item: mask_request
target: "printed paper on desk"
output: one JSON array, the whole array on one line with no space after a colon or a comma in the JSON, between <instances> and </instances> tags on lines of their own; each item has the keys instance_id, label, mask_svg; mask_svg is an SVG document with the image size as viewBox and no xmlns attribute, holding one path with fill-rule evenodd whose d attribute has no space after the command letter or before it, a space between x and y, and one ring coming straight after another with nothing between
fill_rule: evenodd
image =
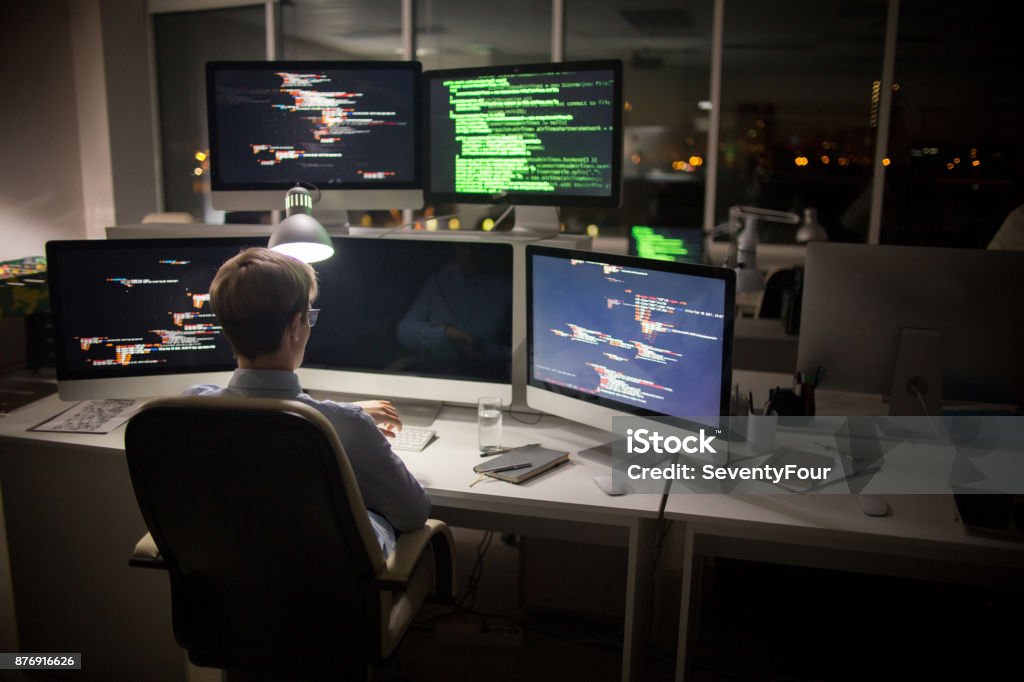
<instances>
[{"instance_id":1,"label":"printed paper on desk","mask_svg":"<svg viewBox=\"0 0 1024 682\"><path fill-rule=\"evenodd\" d=\"M126 421L144 404L145 400L110 399L83 401L78 403L67 410L48 420L27 430L28 431L103 434L110 433Z\"/></svg>"}]
</instances>

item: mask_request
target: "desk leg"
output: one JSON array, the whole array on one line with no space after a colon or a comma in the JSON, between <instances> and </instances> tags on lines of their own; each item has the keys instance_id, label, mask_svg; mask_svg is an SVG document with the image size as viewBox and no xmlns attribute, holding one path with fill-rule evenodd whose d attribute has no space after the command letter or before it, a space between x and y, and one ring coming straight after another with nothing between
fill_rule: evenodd
<instances>
[{"instance_id":1,"label":"desk leg","mask_svg":"<svg viewBox=\"0 0 1024 682\"><path fill-rule=\"evenodd\" d=\"M653 555L657 532L657 521L653 519L635 519L630 527L628 561L622 677L623 682L632 682L641 679L645 655L649 637L653 590Z\"/></svg>"},{"instance_id":2,"label":"desk leg","mask_svg":"<svg viewBox=\"0 0 1024 682\"><path fill-rule=\"evenodd\" d=\"M683 682L686 670L690 615L693 608L694 542L694 529L692 524L686 524L684 531L684 541L682 567L682 576L680 606L680 616L677 647L676 682Z\"/></svg>"}]
</instances>

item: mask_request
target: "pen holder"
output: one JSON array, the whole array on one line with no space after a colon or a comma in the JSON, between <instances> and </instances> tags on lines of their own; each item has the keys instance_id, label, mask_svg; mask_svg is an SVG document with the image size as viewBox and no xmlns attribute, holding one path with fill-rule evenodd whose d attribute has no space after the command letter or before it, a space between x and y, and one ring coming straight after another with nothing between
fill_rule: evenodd
<instances>
[{"instance_id":1,"label":"pen holder","mask_svg":"<svg viewBox=\"0 0 1024 682\"><path fill-rule=\"evenodd\" d=\"M747 419L746 437L750 454L766 454L775 450L775 441L778 418L778 414L773 411L766 415L762 412L757 410L750 410Z\"/></svg>"},{"instance_id":2,"label":"pen holder","mask_svg":"<svg viewBox=\"0 0 1024 682\"><path fill-rule=\"evenodd\" d=\"M776 388L769 391L769 410L774 411L777 415L788 416L800 416L805 415L804 408L805 408L804 399L793 390L789 389Z\"/></svg>"}]
</instances>

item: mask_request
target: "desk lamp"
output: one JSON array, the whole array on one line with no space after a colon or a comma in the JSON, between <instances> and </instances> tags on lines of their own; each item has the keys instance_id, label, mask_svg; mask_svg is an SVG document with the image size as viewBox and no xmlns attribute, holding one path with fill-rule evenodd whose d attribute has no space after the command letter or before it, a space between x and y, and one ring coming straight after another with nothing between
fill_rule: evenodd
<instances>
[{"instance_id":1,"label":"desk lamp","mask_svg":"<svg viewBox=\"0 0 1024 682\"><path fill-rule=\"evenodd\" d=\"M734 269L737 276L736 294L759 291L765 289L765 281L756 263L756 249L758 241L757 222L761 220L795 225L801 223L801 219L796 213L746 206L732 206L729 210L729 219L721 232L728 232L734 240L724 266Z\"/></svg>"},{"instance_id":2,"label":"desk lamp","mask_svg":"<svg viewBox=\"0 0 1024 682\"><path fill-rule=\"evenodd\" d=\"M333 256L334 250L330 237L321 223L312 216L313 199L309 191L299 185L288 191L285 198L286 218L277 225L270 238L268 246L272 249L308 263L318 262Z\"/></svg>"},{"instance_id":3,"label":"desk lamp","mask_svg":"<svg viewBox=\"0 0 1024 682\"><path fill-rule=\"evenodd\" d=\"M805 244L811 241L828 241L828 235L824 227L818 221L816 208L805 208L803 223L798 229L795 236L798 243Z\"/></svg>"}]
</instances>

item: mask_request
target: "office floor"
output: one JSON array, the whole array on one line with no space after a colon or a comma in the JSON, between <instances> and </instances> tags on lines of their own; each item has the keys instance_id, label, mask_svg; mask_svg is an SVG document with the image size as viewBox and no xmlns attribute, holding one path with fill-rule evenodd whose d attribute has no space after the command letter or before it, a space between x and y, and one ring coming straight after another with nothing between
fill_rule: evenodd
<instances>
[{"instance_id":1,"label":"office floor","mask_svg":"<svg viewBox=\"0 0 1024 682\"><path fill-rule=\"evenodd\" d=\"M1020 671L1019 657L1014 659L1024 625L1024 587L1005 589L973 587L719 559L706 574L701 612L687 679L702 682L773 680L858 680L896 677L946 679L951 676L965 679L998 678L1008 664ZM518 549L499 542L497 535L488 552L475 610L514 615L525 626L520 644L510 644L497 636L493 644L469 643L483 621L478 616L437 617L438 610L425 614L426 624L408 635L399 654L400 667L381 676L380 680L411 682L511 681L609 682L620 679L621 656L615 622L521 611L518 604ZM651 647L642 681L660 682L674 679L674 653ZM460 570L468 572L474 563L477 532L458 529ZM500 631L514 623L511 619L487 618L487 628Z\"/></svg>"},{"instance_id":2,"label":"office floor","mask_svg":"<svg viewBox=\"0 0 1024 682\"><path fill-rule=\"evenodd\" d=\"M378 676L379 680L411 682L477 682L483 678L491 682L521 682L525 680L558 680L562 682L615 682L621 677L621 621L571 614L526 612L521 605L520 549L494 534L485 557L472 614L449 615L450 609L428 606L418 620L420 624L405 637L398 658L400 666ZM483 532L455 529L458 550L459 590L468 586ZM664 659L656 676L654 669L643 679L655 681L672 679L672 661ZM497 617L482 617L480 613L501 614ZM481 634L482 629L494 634Z\"/></svg>"}]
</instances>

